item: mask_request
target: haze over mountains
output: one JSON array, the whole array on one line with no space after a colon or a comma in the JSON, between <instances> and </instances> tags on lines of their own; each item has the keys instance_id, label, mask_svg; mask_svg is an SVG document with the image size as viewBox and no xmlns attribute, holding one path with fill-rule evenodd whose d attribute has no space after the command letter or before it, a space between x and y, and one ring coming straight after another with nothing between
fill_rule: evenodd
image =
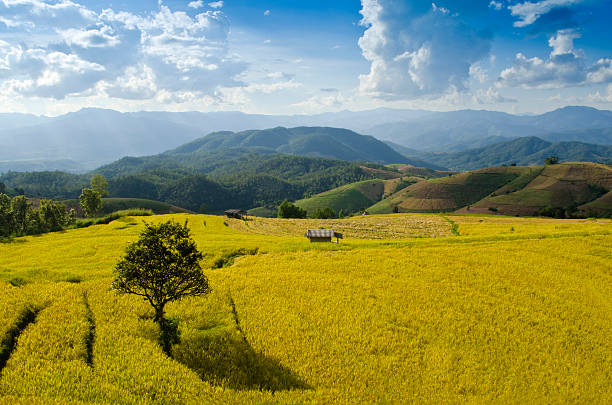
<instances>
[{"instance_id":1,"label":"haze over mountains","mask_svg":"<svg viewBox=\"0 0 612 405\"><path fill-rule=\"evenodd\" d=\"M0 114L0 172L11 170L50 170L85 171L127 156L142 156L153 155L172 149L213 132L254 130L279 127L322 126L348 129L399 145L399 152L410 157L403 162L429 160L429 167L473 168L457 153L474 148L480 148L521 137L536 136L551 143L562 142L578 142L603 145L612 145L612 112L586 107L568 107L537 116L518 116L499 112L466 110L446 112L384 109L355 112L348 111L314 115L276 116L247 114L236 112L188 113L155 112L120 113L112 110L88 109L52 118L20 114ZM269 152L323 156L352 160L368 158L374 151L367 145L339 145L327 137L315 137L301 143L292 140L270 147L261 145ZM235 134L225 132L214 136L218 140L228 135L226 147L244 147L243 139L238 142ZM395 151L386 150L387 157L373 159L379 162L393 162L398 157L390 158ZM584 156L605 157L607 152L588 151L576 157ZM516 163L531 163L531 158L515 156ZM210 137L202 146L201 152L212 145ZM449 159L457 158L459 163L449 164ZM569 151L568 145L556 145ZM483 153L470 151L470 155Z\"/></svg>"}]
</instances>

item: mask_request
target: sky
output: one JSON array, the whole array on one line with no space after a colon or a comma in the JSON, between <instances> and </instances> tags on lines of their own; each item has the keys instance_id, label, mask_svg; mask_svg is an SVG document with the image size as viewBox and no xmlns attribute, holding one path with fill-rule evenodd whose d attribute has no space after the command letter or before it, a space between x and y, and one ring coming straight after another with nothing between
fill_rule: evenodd
<instances>
[{"instance_id":1,"label":"sky","mask_svg":"<svg viewBox=\"0 0 612 405\"><path fill-rule=\"evenodd\" d=\"M484 109L534 115L568 105L585 105L612 110L612 0L452 0L420 1L398 0L325 1L267 0L158 0L107 1L99 0L0 0L0 112L21 112L54 116L87 107L108 108L123 111L157 110L172 111L238 111L267 114L309 114L345 110L362 110L382 107L433 110Z\"/></svg>"}]
</instances>

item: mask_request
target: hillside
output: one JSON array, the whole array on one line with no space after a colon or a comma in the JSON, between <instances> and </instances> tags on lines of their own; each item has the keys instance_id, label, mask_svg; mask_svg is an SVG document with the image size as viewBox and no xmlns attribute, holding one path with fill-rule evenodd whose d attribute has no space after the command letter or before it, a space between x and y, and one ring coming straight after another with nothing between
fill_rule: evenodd
<instances>
[{"instance_id":1,"label":"hillside","mask_svg":"<svg viewBox=\"0 0 612 405\"><path fill-rule=\"evenodd\" d=\"M296 201L296 205L306 210L309 216L313 216L317 209L332 208L337 213L341 210L346 214L360 211L365 209L381 199L384 195L387 182L392 182L393 180L368 180L343 186L321 193L309 198Z\"/></svg>"},{"instance_id":2,"label":"hillside","mask_svg":"<svg viewBox=\"0 0 612 405\"><path fill-rule=\"evenodd\" d=\"M401 212L421 212L456 211L466 213L521 215L536 215L539 210L549 206L563 208L577 207L582 214L597 213L605 215L612 213L612 205L609 193L612 188L612 166L584 162L530 167L511 166L483 169L417 183L398 192L367 209L372 213L390 213L395 209Z\"/></svg>"},{"instance_id":3,"label":"hillside","mask_svg":"<svg viewBox=\"0 0 612 405\"><path fill-rule=\"evenodd\" d=\"M252 130L235 133L231 132L224 132L212 133L204 137L181 146L164 154L168 156L178 156L208 153L224 149L235 148L258 148L272 152L305 156L330 158L351 161L363 161L379 163L406 163L407 159L382 142L370 136L360 135L350 130L326 127L304 127L290 128L279 127L263 130Z\"/></svg>"},{"instance_id":4,"label":"hillside","mask_svg":"<svg viewBox=\"0 0 612 405\"><path fill-rule=\"evenodd\" d=\"M317 209L332 208L337 214L341 210L346 214L353 214L365 210L376 203L409 186L427 179L439 178L448 176L450 172L442 172L420 167L408 165L389 165L396 171L386 171L379 169L361 168L375 175L377 179L348 184L313 196L309 198L296 201L296 204L307 211L309 216L313 216Z\"/></svg>"},{"instance_id":5,"label":"hillside","mask_svg":"<svg viewBox=\"0 0 612 405\"><path fill-rule=\"evenodd\" d=\"M546 158L550 156L557 156L562 161L574 161L605 162L612 161L612 145L599 145L572 141L568 142L550 142L537 137L523 137L516 139L510 140L476 149L470 149L465 151L452 153L427 153L417 152L409 157L424 159L449 168L462 171L505 165L517 164L522 166L543 164Z\"/></svg>"}]
</instances>

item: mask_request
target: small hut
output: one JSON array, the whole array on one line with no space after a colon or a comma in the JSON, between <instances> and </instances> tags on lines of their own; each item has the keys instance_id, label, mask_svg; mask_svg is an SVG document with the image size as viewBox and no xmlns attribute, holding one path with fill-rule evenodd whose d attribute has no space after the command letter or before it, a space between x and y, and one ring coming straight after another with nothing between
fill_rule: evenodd
<instances>
[{"instance_id":1,"label":"small hut","mask_svg":"<svg viewBox=\"0 0 612 405\"><path fill-rule=\"evenodd\" d=\"M247 213L246 211L238 209L229 209L225 211L225 215L229 218L242 219L246 219Z\"/></svg>"},{"instance_id":2,"label":"small hut","mask_svg":"<svg viewBox=\"0 0 612 405\"><path fill-rule=\"evenodd\" d=\"M305 235L308 239L309 238L311 243L316 242L332 242L332 238L337 238L335 243L339 243L339 239L343 238L343 234L333 231L335 230L323 229L315 229L313 230L308 230Z\"/></svg>"}]
</instances>

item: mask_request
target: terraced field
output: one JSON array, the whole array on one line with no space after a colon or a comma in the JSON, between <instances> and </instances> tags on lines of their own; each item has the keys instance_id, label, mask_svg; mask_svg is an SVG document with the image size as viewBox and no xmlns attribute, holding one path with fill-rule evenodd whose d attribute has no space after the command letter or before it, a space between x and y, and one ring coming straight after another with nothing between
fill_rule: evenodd
<instances>
[{"instance_id":1,"label":"terraced field","mask_svg":"<svg viewBox=\"0 0 612 405\"><path fill-rule=\"evenodd\" d=\"M245 223L212 216L183 215L127 218L104 225L0 243L0 403L143 403L176 404L205 403L461 403L587 403L604 404L612 402L612 239L612 220L564 220L452 215L399 215L362 217L341 221L320 221L256 219ZM214 291L208 296L183 300L168 307L168 315L179 322L180 342L173 347L173 358L164 355L157 342L158 330L147 303L132 296L116 296L109 289L113 268L127 244L137 238L143 220L159 222L171 219L188 223L200 248L212 256L236 249L259 249L257 254L237 258L232 266L205 270ZM339 244L310 244L302 235L306 227L335 227L348 237Z\"/></svg>"},{"instance_id":2,"label":"terraced field","mask_svg":"<svg viewBox=\"0 0 612 405\"><path fill-rule=\"evenodd\" d=\"M506 215L534 216L543 207L577 207L584 213L612 213L609 194L612 189L612 167L608 165L580 162L545 166L519 167L512 166L483 169L420 182L405 188L383 199L368 209L370 213L383 214L395 211L404 212L452 212L478 214L489 214L493 212Z\"/></svg>"}]
</instances>

